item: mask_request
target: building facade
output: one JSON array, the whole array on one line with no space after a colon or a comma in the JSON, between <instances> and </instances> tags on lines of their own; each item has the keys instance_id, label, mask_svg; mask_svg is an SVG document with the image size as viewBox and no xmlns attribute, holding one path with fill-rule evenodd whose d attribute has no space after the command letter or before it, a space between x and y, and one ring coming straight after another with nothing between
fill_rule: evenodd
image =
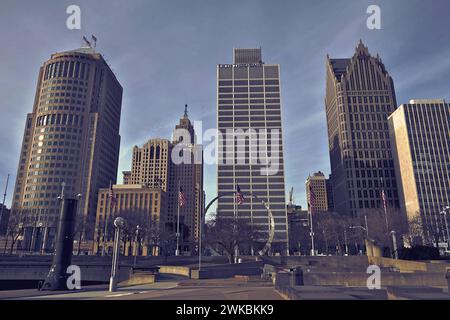
<instances>
[{"instance_id":1,"label":"building facade","mask_svg":"<svg viewBox=\"0 0 450 320\"><path fill-rule=\"evenodd\" d=\"M181 244L183 254L189 254L194 252L198 246L200 224L202 219L204 205L203 186L203 161L202 146L195 143L195 132L187 113L187 104L184 114L175 128L172 139L151 139L141 147L135 146L133 150L132 165L131 171L123 171L124 183L146 185L152 187L160 187L167 195L166 219L165 220L167 231L175 233L177 228L178 212L180 216L180 231L182 239ZM178 211L178 193L181 186L186 198L186 204Z\"/></svg>"},{"instance_id":2,"label":"building facade","mask_svg":"<svg viewBox=\"0 0 450 320\"><path fill-rule=\"evenodd\" d=\"M309 200L308 201L308 212L325 212L334 210L329 205L333 202L328 198L332 197L332 192L330 195L330 181L325 176L323 172L319 171L311 175L309 175L305 183L307 200L311 199L310 195L311 189L315 195L315 199L312 205L311 205Z\"/></svg>"},{"instance_id":3,"label":"building facade","mask_svg":"<svg viewBox=\"0 0 450 320\"><path fill-rule=\"evenodd\" d=\"M179 208L180 221L185 228L180 231L188 232L188 234L181 234L183 240L181 250L185 254L192 254L198 250L198 246L200 225L204 213L203 180L203 154L202 145L197 144L194 128L188 116L187 105L185 105L184 115L179 121L174 130L172 137L173 152L171 166L169 198L168 217L168 221L176 232L176 228L178 213L178 193L181 186L186 198L186 202L184 206Z\"/></svg>"},{"instance_id":4,"label":"building facade","mask_svg":"<svg viewBox=\"0 0 450 320\"><path fill-rule=\"evenodd\" d=\"M27 115L12 205L13 214L22 215L26 218L24 234L24 239L21 243L22 250L39 251L51 250L54 242L56 224L60 209L60 203L58 199L64 182L64 193L66 197L78 197L78 215L84 215L90 223L94 223L99 188L105 187L116 181L120 142L119 129L121 112L122 88L111 69L101 55L89 47L54 54L40 67L34 104L32 112Z\"/></svg>"},{"instance_id":5,"label":"building facade","mask_svg":"<svg viewBox=\"0 0 450 320\"><path fill-rule=\"evenodd\" d=\"M275 225L272 251L285 254L288 247L286 203L285 194L284 169L280 87L280 72L278 64L265 64L262 60L261 49L233 49L233 64L221 64L217 66L217 123L219 136L218 141L218 156L217 177L218 194L223 196L218 199L217 214L232 217L236 215L250 223L258 226L265 232L269 232L270 224L267 211L260 201L250 195L256 196L269 204L274 216ZM234 194L238 185L245 198L244 203L237 205Z\"/></svg>"},{"instance_id":6,"label":"building facade","mask_svg":"<svg viewBox=\"0 0 450 320\"><path fill-rule=\"evenodd\" d=\"M346 59L333 59L327 56L326 67L326 96L325 100L334 202L335 212L356 216L366 211L383 210L382 190L386 193L387 205L392 208L398 208L399 202L387 118L396 109L396 99L393 81L386 69L379 56L371 56L367 48L360 41L352 58Z\"/></svg>"},{"instance_id":7,"label":"building facade","mask_svg":"<svg viewBox=\"0 0 450 320\"><path fill-rule=\"evenodd\" d=\"M157 139L149 139L142 147L134 146L133 149L131 172L128 179L130 184L136 184L147 185L153 187L161 187L166 193L168 189L171 161L172 143L167 139ZM126 174L124 174L125 179Z\"/></svg>"},{"instance_id":8,"label":"building facade","mask_svg":"<svg viewBox=\"0 0 450 320\"><path fill-rule=\"evenodd\" d=\"M450 137L449 133L450 123L450 104L441 99L432 100L412 100L407 104L402 104L389 118L389 126L395 162L401 209L407 216L410 222L417 218L422 228L423 238L417 240L435 244L437 237L442 242L448 242L448 228L450 215L442 214L444 206L450 206Z\"/></svg>"},{"instance_id":9,"label":"building facade","mask_svg":"<svg viewBox=\"0 0 450 320\"><path fill-rule=\"evenodd\" d=\"M98 191L98 203L95 223L94 242L94 246L93 250L94 254L100 254L105 247L105 254L112 254L114 229L113 224L115 218L121 215L126 221L129 229L130 240L126 241L124 251L126 255L136 254L139 255L159 255L160 251L157 247L161 245L156 239L160 239L165 231L166 214L167 210L167 201L166 192L160 189L136 184L129 184L125 185L112 185L112 197L110 188L103 188ZM135 226L140 225L139 241L135 242Z\"/></svg>"}]
</instances>

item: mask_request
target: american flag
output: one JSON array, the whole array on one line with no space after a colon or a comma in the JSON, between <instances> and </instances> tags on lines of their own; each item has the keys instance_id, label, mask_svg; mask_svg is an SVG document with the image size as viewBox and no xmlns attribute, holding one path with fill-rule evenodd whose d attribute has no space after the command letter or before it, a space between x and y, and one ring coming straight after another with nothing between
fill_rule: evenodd
<instances>
[{"instance_id":1,"label":"american flag","mask_svg":"<svg viewBox=\"0 0 450 320\"><path fill-rule=\"evenodd\" d=\"M110 181L109 193L108 195L110 199L110 204L114 206L116 201L116 199L113 189L111 182Z\"/></svg>"},{"instance_id":2,"label":"american flag","mask_svg":"<svg viewBox=\"0 0 450 320\"><path fill-rule=\"evenodd\" d=\"M182 187L180 185L178 198L179 202L179 207L183 207L186 204L187 200L184 192L183 191Z\"/></svg>"},{"instance_id":3,"label":"american flag","mask_svg":"<svg viewBox=\"0 0 450 320\"><path fill-rule=\"evenodd\" d=\"M381 193L382 198L383 202L384 210L388 209L387 208L387 202L386 195L384 189L383 189Z\"/></svg>"},{"instance_id":4,"label":"american flag","mask_svg":"<svg viewBox=\"0 0 450 320\"><path fill-rule=\"evenodd\" d=\"M315 204L316 196L313 190L311 184L309 187L309 203L311 211L313 210Z\"/></svg>"},{"instance_id":5,"label":"american flag","mask_svg":"<svg viewBox=\"0 0 450 320\"><path fill-rule=\"evenodd\" d=\"M239 185L237 185L236 201L238 205L241 205L244 201L245 199L242 193L241 192Z\"/></svg>"}]
</instances>

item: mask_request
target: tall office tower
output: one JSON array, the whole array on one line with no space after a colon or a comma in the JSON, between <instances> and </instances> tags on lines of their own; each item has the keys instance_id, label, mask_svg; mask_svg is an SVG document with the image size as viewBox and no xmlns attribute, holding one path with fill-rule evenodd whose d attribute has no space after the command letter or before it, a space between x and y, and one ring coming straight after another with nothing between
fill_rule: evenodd
<instances>
[{"instance_id":1,"label":"tall office tower","mask_svg":"<svg viewBox=\"0 0 450 320\"><path fill-rule=\"evenodd\" d=\"M167 193L169 181L169 175L171 163L172 144L169 140L156 138L148 140L142 147L134 146L133 150L131 174L124 173L124 175L128 180L127 182L131 184L146 185L152 187L159 187Z\"/></svg>"},{"instance_id":2,"label":"tall office tower","mask_svg":"<svg viewBox=\"0 0 450 320\"><path fill-rule=\"evenodd\" d=\"M311 175L309 175L305 183L306 190L306 194L308 201L308 212L325 212L330 211L329 204L329 196L328 191L329 179L326 178L323 172L319 171ZM314 201L311 205L309 201L310 197L310 191L312 190L314 194Z\"/></svg>"},{"instance_id":3,"label":"tall office tower","mask_svg":"<svg viewBox=\"0 0 450 320\"><path fill-rule=\"evenodd\" d=\"M373 58L369 53L367 48L360 42L353 57L348 59L332 59L327 56L326 69L326 96L325 100L334 201L335 211L342 214L350 214L354 216L366 211L383 209L382 190L385 192L389 208L399 206L392 153L390 147L390 142L387 117L396 109L396 99L393 81L378 55Z\"/></svg>"},{"instance_id":4,"label":"tall office tower","mask_svg":"<svg viewBox=\"0 0 450 320\"><path fill-rule=\"evenodd\" d=\"M406 214L410 221L417 217L422 229L419 241L430 243L434 242L437 237L443 242L448 241L450 218L450 211L446 215L442 214L443 208L450 205L450 138L449 134L450 122L450 104L441 99L433 100L412 100L407 104L402 104L389 118L389 126L395 162L401 209Z\"/></svg>"},{"instance_id":5,"label":"tall office tower","mask_svg":"<svg viewBox=\"0 0 450 320\"><path fill-rule=\"evenodd\" d=\"M199 235L199 229L203 213L204 200L203 193L203 155L202 146L197 144L193 126L188 116L186 104L184 114L176 126L172 136L173 152L171 166L168 211L168 221L175 229L177 224L178 212L180 216L180 223L186 228L180 229L183 237L182 242L181 252L192 253L197 250ZM186 204L178 209L178 193L181 186L186 198Z\"/></svg>"},{"instance_id":6,"label":"tall office tower","mask_svg":"<svg viewBox=\"0 0 450 320\"><path fill-rule=\"evenodd\" d=\"M78 214L94 219L97 205L97 191L116 181L120 142L119 129L121 112L122 88L112 71L101 55L90 47L53 54L40 68L33 109L27 116L13 199L13 214L22 214L26 219L22 250L50 250L55 236L55 229L60 209L59 197L64 182L64 193L66 197L75 197L82 194L78 205Z\"/></svg>"},{"instance_id":7,"label":"tall office tower","mask_svg":"<svg viewBox=\"0 0 450 320\"><path fill-rule=\"evenodd\" d=\"M261 49L234 49L233 56L233 64L221 64L217 66L217 124L219 133L217 177L218 195L225 195L218 200L217 211L219 215L232 217L236 215L252 224L259 226L265 232L269 232L270 224L267 209L257 200L252 198L250 194L255 195L269 204L274 217L275 224L272 251L276 252L285 253L287 249L287 219L285 194L280 92L280 73L278 64L266 64L262 62ZM238 185L245 197L244 203L238 205L232 192L236 190Z\"/></svg>"}]
</instances>

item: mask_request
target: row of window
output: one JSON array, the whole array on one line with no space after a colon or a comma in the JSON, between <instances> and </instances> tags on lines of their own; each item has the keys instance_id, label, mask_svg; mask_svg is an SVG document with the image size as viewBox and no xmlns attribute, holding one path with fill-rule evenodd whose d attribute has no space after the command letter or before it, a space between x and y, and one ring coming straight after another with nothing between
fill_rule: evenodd
<instances>
[{"instance_id":1,"label":"row of window","mask_svg":"<svg viewBox=\"0 0 450 320\"><path fill-rule=\"evenodd\" d=\"M279 80L275 80L267 79L265 81L261 80L253 80L247 79L249 80L233 80L235 81L229 80L219 80L219 86L231 86L234 84L235 86L239 86L246 85L244 86L251 85L279 85Z\"/></svg>"},{"instance_id":2,"label":"row of window","mask_svg":"<svg viewBox=\"0 0 450 320\"><path fill-rule=\"evenodd\" d=\"M279 98L281 94L277 93L270 93L266 92L265 94L263 93L252 93L248 94L248 93L243 94L239 94L235 93L236 94L228 93L223 93L218 95L219 100L220 99L245 98L265 98L263 97L270 98Z\"/></svg>"},{"instance_id":3,"label":"row of window","mask_svg":"<svg viewBox=\"0 0 450 320\"><path fill-rule=\"evenodd\" d=\"M278 86L265 86L267 87L261 86L252 86L250 87L219 87L218 91L219 93L240 92L279 92L280 90Z\"/></svg>"},{"instance_id":4,"label":"row of window","mask_svg":"<svg viewBox=\"0 0 450 320\"><path fill-rule=\"evenodd\" d=\"M56 114L49 114L40 116L37 118L36 127L51 125L61 125L78 126L82 127L84 117L82 116L70 114L60 113Z\"/></svg>"},{"instance_id":5,"label":"row of window","mask_svg":"<svg viewBox=\"0 0 450 320\"><path fill-rule=\"evenodd\" d=\"M249 104L247 103L255 104L264 103L268 104L275 103L279 104L280 103L280 99L249 99L251 100L246 99L228 100L227 100L222 99L218 101L219 106L220 105L235 104Z\"/></svg>"},{"instance_id":6,"label":"row of window","mask_svg":"<svg viewBox=\"0 0 450 320\"><path fill-rule=\"evenodd\" d=\"M63 77L82 79L89 79L90 64L78 61L60 61L62 62L57 62L46 65L44 73L44 80L50 79L58 77L58 78Z\"/></svg>"}]
</instances>

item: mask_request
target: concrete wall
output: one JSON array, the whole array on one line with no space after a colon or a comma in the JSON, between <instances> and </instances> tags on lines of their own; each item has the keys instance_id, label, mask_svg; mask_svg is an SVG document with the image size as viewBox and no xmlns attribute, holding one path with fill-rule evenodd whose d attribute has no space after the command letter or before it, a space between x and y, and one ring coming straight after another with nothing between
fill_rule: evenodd
<instances>
[{"instance_id":1,"label":"concrete wall","mask_svg":"<svg viewBox=\"0 0 450 320\"><path fill-rule=\"evenodd\" d=\"M222 278L226 278L233 277L237 275L247 276L250 275L261 275L262 273L263 261L257 262L249 262L237 264L226 264L211 266L203 267L199 273L198 269L191 270L191 277L194 279L203 279Z\"/></svg>"},{"instance_id":2,"label":"concrete wall","mask_svg":"<svg viewBox=\"0 0 450 320\"><path fill-rule=\"evenodd\" d=\"M190 278L191 276L191 268L182 266L159 266L159 273L162 274L171 274L183 276Z\"/></svg>"},{"instance_id":3,"label":"concrete wall","mask_svg":"<svg viewBox=\"0 0 450 320\"><path fill-rule=\"evenodd\" d=\"M420 287L424 286L446 288L447 286L447 282L445 277L445 273L410 273L388 272L381 272L381 287L394 286L416 286ZM334 272L326 273L323 272L319 273L304 273L304 285L314 285L316 286L321 285L328 286L335 285L348 286L365 287L367 286L366 282L369 275L365 273L348 273L346 272L342 273Z\"/></svg>"},{"instance_id":4,"label":"concrete wall","mask_svg":"<svg viewBox=\"0 0 450 320\"><path fill-rule=\"evenodd\" d=\"M118 284L125 286L138 285L155 283L156 281L157 275L153 274L133 274L129 279L121 282Z\"/></svg>"},{"instance_id":5,"label":"concrete wall","mask_svg":"<svg viewBox=\"0 0 450 320\"><path fill-rule=\"evenodd\" d=\"M18 265L2 266L0 269L0 280L44 280L48 273L51 265L34 265L30 264L28 265ZM111 270L111 266L94 266L90 265L86 266L80 265L81 273L81 281L108 282L110 277ZM128 267L120 266L118 272L119 282L129 278L130 274L130 268Z\"/></svg>"}]
</instances>

